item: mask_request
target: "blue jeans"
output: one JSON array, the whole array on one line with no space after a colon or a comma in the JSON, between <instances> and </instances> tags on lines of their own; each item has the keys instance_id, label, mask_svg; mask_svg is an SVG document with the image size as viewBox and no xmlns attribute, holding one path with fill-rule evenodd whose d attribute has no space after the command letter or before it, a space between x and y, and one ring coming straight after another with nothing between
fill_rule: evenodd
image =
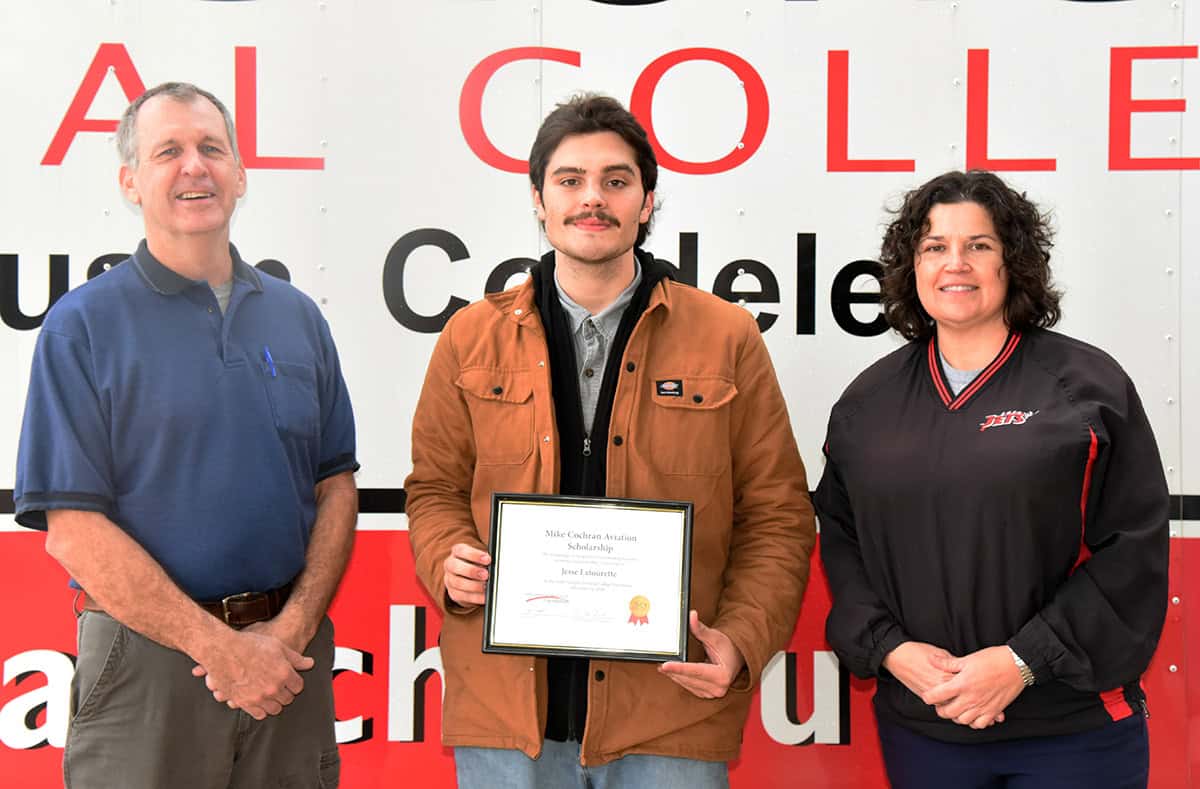
<instances>
[{"instance_id":1,"label":"blue jeans","mask_svg":"<svg viewBox=\"0 0 1200 789\"><path fill-rule=\"evenodd\" d=\"M601 766L580 766L580 743L545 740L540 758L534 761L518 750L465 747L454 748L458 789L650 789L729 789L727 763L648 755L629 755Z\"/></svg>"}]
</instances>

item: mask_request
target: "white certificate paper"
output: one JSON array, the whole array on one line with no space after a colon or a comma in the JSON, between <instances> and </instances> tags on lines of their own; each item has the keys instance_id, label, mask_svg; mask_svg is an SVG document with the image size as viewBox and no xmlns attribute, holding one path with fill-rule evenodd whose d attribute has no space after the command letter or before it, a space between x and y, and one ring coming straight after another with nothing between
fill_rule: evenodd
<instances>
[{"instance_id":1,"label":"white certificate paper","mask_svg":"<svg viewBox=\"0 0 1200 789\"><path fill-rule=\"evenodd\" d=\"M484 651L574 655L653 661L686 659L686 624L690 567L690 504L683 503L495 494L493 505L492 546L493 563L486 609Z\"/></svg>"}]
</instances>

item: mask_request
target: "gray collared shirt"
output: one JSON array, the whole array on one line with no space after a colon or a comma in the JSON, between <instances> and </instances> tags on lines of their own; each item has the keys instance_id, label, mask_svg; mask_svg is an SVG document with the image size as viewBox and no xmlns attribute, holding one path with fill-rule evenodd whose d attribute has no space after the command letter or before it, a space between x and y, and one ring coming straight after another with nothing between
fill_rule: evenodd
<instances>
[{"instance_id":1,"label":"gray collared shirt","mask_svg":"<svg viewBox=\"0 0 1200 789\"><path fill-rule=\"evenodd\" d=\"M588 310L572 300L563 289L555 271L556 291L572 332L584 426L587 432L591 432L608 355L623 315L642 279L640 264L634 259L635 272L632 281L610 305L596 315L591 315Z\"/></svg>"}]
</instances>

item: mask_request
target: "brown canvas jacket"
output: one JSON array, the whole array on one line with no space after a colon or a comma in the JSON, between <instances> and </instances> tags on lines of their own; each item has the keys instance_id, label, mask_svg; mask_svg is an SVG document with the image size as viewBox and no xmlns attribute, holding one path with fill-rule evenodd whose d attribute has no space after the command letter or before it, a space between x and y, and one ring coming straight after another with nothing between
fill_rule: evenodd
<instances>
[{"instance_id":1,"label":"brown canvas jacket","mask_svg":"<svg viewBox=\"0 0 1200 789\"><path fill-rule=\"evenodd\" d=\"M607 459L607 494L616 497L693 501L694 523L691 602L701 621L726 633L745 657L747 666L723 699L698 699L647 663L591 660L586 728L581 749L583 764L602 764L635 752L724 762L737 756L751 697L766 662L790 640L807 580L815 526L805 476L775 372L755 321L747 311L694 288L666 279L658 284L626 347L613 405ZM455 542L487 549L492 492L556 493L559 462L546 339L529 282L462 309L449 320L435 347L413 422L413 470L406 483L410 536L419 577L445 614L440 643L444 671L443 744L518 749L535 758L540 753L546 717L546 671L544 658L481 653L482 609L462 609L446 599L442 565ZM683 397L660 397L656 381L682 380ZM689 636L689 660L704 660L703 645Z\"/></svg>"}]
</instances>

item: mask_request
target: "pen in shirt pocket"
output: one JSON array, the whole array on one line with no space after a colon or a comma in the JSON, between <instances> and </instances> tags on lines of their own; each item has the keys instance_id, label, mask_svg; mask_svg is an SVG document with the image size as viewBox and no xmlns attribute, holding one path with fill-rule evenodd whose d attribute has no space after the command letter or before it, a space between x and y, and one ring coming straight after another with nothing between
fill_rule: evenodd
<instances>
[{"instance_id":1,"label":"pen in shirt pocket","mask_svg":"<svg viewBox=\"0 0 1200 789\"><path fill-rule=\"evenodd\" d=\"M272 378L277 377L277 371L268 345L263 345L263 356L269 370Z\"/></svg>"}]
</instances>

